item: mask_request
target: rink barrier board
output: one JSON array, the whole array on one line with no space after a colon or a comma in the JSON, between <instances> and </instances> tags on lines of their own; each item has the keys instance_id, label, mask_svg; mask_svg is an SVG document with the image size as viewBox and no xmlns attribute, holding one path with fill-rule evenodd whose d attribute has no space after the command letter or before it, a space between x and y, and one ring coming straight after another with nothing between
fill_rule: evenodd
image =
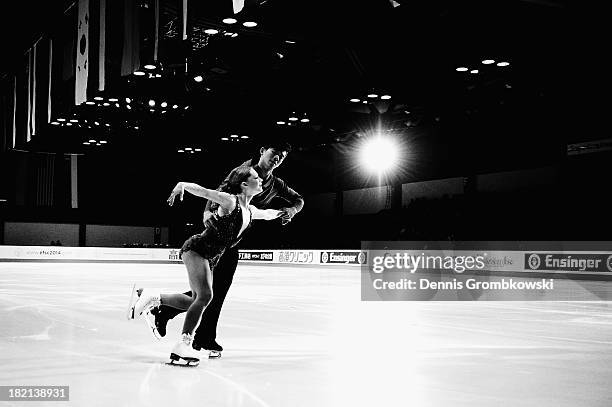
<instances>
[{"instance_id":1,"label":"rink barrier board","mask_svg":"<svg viewBox=\"0 0 612 407\"><path fill-rule=\"evenodd\" d=\"M83 262L106 263L181 263L178 249L164 248L123 248L89 247L39 246L6 246L0 246L0 262L43 262L64 263ZM595 251L572 254L574 257L579 256L601 259L603 263L598 271L585 271L550 269L539 269L545 256L566 256L569 252L498 251L490 250L485 252L469 251L455 251L454 255L485 255L485 268L479 271L491 273L511 273L519 275L558 275L592 277L612 276L612 252ZM239 250L239 262L246 264L270 265L337 266L362 266L368 262L368 251L340 249L336 250ZM419 253L428 251L414 251Z\"/></svg>"}]
</instances>

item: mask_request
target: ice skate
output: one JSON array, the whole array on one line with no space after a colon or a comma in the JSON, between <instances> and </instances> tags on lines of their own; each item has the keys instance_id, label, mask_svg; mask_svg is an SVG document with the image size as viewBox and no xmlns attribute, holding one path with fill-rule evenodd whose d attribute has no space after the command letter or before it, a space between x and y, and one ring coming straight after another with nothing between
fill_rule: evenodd
<instances>
[{"instance_id":1,"label":"ice skate","mask_svg":"<svg viewBox=\"0 0 612 407\"><path fill-rule=\"evenodd\" d=\"M170 355L170 360L169 364L183 365L190 366L195 366L199 365L200 357L198 353L192 346L192 335L188 334L182 334L181 339L173 348Z\"/></svg>"},{"instance_id":2,"label":"ice skate","mask_svg":"<svg viewBox=\"0 0 612 407\"><path fill-rule=\"evenodd\" d=\"M135 317L143 314L143 312L148 311L152 308L160 305L160 293L153 290L147 289L142 289L141 293L128 311L128 319L134 319ZM135 289L132 293L132 299L135 295ZM132 304L132 300L130 301Z\"/></svg>"},{"instance_id":3,"label":"ice skate","mask_svg":"<svg viewBox=\"0 0 612 407\"><path fill-rule=\"evenodd\" d=\"M134 319L134 306L140 295L140 294L141 293L136 290L135 283L132 288L131 293L129 300L126 316L128 320L130 320Z\"/></svg>"},{"instance_id":4,"label":"ice skate","mask_svg":"<svg viewBox=\"0 0 612 407\"><path fill-rule=\"evenodd\" d=\"M158 310L158 307L154 307L144 311L143 316L143 318L155 339L160 340L161 340L162 336L159 331L156 325L156 316L152 313L157 310ZM164 332L165 334L165 329Z\"/></svg>"},{"instance_id":5,"label":"ice skate","mask_svg":"<svg viewBox=\"0 0 612 407\"><path fill-rule=\"evenodd\" d=\"M144 319L152 333L155 338L159 340L166 335L166 326L169 319L161 311L161 306L154 306L146 310L143 315ZM143 289L139 287L136 291L139 298L142 293Z\"/></svg>"},{"instance_id":6,"label":"ice skate","mask_svg":"<svg viewBox=\"0 0 612 407\"><path fill-rule=\"evenodd\" d=\"M206 355L210 359L216 359L221 357L223 349L223 347L213 340L212 342L209 342L202 345L195 343L193 345L194 349L198 350L201 354Z\"/></svg>"}]
</instances>

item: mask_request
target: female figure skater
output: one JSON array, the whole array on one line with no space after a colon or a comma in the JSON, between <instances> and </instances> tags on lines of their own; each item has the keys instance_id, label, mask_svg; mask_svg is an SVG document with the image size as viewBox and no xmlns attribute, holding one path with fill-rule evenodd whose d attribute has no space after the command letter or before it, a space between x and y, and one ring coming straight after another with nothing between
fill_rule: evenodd
<instances>
[{"instance_id":1,"label":"female figure skater","mask_svg":"<svg viewBox=\"0 0 612 407\"><path fill-rule=\"evenodd\" d=\"M183 360L188 364L199 362L199 356L192 346L193 334L200 321L203 311L212 299L212 271L225 249L235 243L249 227L252 219L272 220L280 216L282 212L272 209L260 210L249 204L253 196L262 191L262 181L253 167L242 167L231 176L225 192L208 189L192 183L180 182L174 187L167 201L171 207L178 195L182 202L184 191L220 204L212 220L215 227L208 227L200 234L192 236L182 246L180 256L187 269L192 295L180 294L161 294L144 289L137 301L130 307L131 319L150 308L162 304L183 310L187 310L183 326L181 339L173 348L170 356L171 362Z\"/></svg>"}]
</instances>

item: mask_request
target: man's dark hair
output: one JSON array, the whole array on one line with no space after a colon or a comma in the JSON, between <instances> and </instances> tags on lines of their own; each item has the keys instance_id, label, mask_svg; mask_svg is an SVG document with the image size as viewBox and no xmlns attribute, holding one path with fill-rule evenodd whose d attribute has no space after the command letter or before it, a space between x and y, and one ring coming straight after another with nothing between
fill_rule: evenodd
<instances>
[{"instance_id":1,"label":"man's dark hair","mask_svg":"<svg viewBox=\"0 0 612 407\"><path fill-rule=\"evenodd\" d=\"M267 149L269 148L273 148L278 151L284 151L288 153L292 152L292 148L291 144L285 141L279 140L268 140L264 142L261 146Z\"/></svg>"},{"instance_id":2,"label":"man's dark hair","mask_svg":"<svg viewBox=\"0 0 612 407\"><path fill-rule=\"evenodd\" d=\"M261 136L254 140L258 146L258 150L262 147L267 148L273 148L278 151L285 151L289 154L292 150L292 146L287 140L292 137L293 133L289 131L291 129L283 128L284 129L265 127L267 128L260 129Z\"/></svg>"}]
</instances>

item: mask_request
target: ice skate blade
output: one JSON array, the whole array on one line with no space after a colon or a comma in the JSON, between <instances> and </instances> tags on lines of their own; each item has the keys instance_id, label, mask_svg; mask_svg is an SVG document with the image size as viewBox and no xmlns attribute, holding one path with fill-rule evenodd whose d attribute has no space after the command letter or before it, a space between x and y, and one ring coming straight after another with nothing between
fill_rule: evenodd
<instances>
[{"instance_id":1,"label":"ice skate blade","mask_svg":"<svg viewBox=\"0 0 612 407\"><path fill-rule=\"evenodd\" d=\"M191 357L184 358L174 353L171 353L170 358L170 362L165 363L168 365L186 367L194 367L199 365L200 361L199 359L195 358L189 358Z\"/></svg>"},{"instance_id":2,"label":"ice skate blade","mask_svg":"<svg viewBox=\"0 0 612 407\"><path fill-rule=\"evenodd\" d=\"M133 320L134 318L134 306L136 301L136 297L135 296L137 292L136 289L135 284L133 284L130 297L127 311L126 316L128 320Z\"/></svg>"},{"instance_id":3,"label":"ice skate blade","mask_svg":"<svg viewBox=\"0 0 612 407\"><path fill-rule=\"evenodd\" d=\"M213 350L209 351L208 359L217 359L221 358L222 354L220 351L216 351Z\"/></svg>"},{"instance_id":4,"label":"ice skate blade","mask_svg":"<svg viewBox=\"0 0 612 407\"><path fill-rule=\"evenodd\" d=\"M152 334L157 340L161 340L161 336L158 331L155 325L155 316L151 314L150 310L148 310L144 313L143 318L146 324L152 333Z\"/></svg>"}]
</instances>

